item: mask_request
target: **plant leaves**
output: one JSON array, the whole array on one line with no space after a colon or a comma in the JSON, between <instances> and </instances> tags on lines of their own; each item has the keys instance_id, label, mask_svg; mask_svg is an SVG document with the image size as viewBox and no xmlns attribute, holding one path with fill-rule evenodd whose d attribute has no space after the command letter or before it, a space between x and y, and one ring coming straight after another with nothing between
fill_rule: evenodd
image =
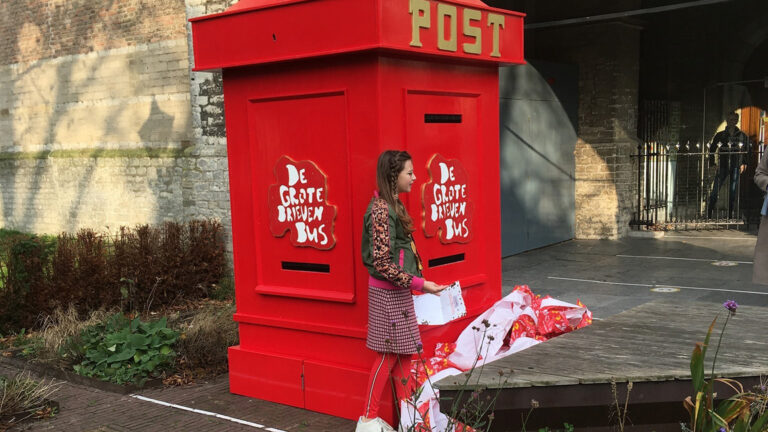
<instances>
[{"instance_id":1,"label":"plant leaves","mask_svg":"<svg viewBox=\"0 0 768 432\"><path fill-rule=\"evenodd\" d=\"M697 393L703 391L704 383L704 369L703 365L704 357L704 349L702 343L698 342L695 346L691 358L690 367L694 392Z\"/></svg>"},{"instance_id":2,"label":"plant leaves","mask_svg":"<svg viewBox=\"0 0 768 432\"><path fill-rule=\"evenodd\" d=\"M121 384L132 382L136 383L143 382L157 370L171 367L176 355L171 345L178 339L178 333L166 327L166 319L145 323L138 318L130 320L119 313L108 318L106 322L89 327L81 332L82 342L82 349L85 359L73 368L77 373Z\"/></svg>"},{"instance_id":3,"label":"plant leaves","mask_svg":"<svg viewBox=\"0 0 768 432\"><path fill-rule=\"evenodd\" d=\"M149 343L149 338L144 335L135 333L128 336L126 341L128 347L136 349L146 347Z\"/></svg>"},{"instance_id":4,"label":"plant leaves","mask_svg":"<svg viewBox=\"0 0 768 432\"><path fill-rule=\"evenodd\" d=\"M734 425L730 430L733 432L747 432L751 430L757 432L763 432L763 429L759 429L754 427L754 425L751 429L747 419L740 418Z\"/></svg>"},{"instance_id":5,"label":"plant leaves","mask_svg":"<svg viewBox=\"0 0 768 432\"><path fill-rule=\"evenodd\" d=\"M107 362L112 363L117 362L121 362L132 358L136 354L136 350L132 348L127 348L122 351L111 356L107 358Z\"/></svg>"},{"instance_id":6,"label":"plant leaves","mask_svg":"<svg viewBox=\"0 0 768 432\"><path fill-rule=\"evenodd\" d=\"M727 429L728 429L728 422L716 413L715 412L710 410L709 413L712 417L712 420L716 427L717 426L723 427Z\"/></svg>"},{"instance_id":7,"label":"plant leaves","mask_svg":"<svg viewBox=\"0 0 768 432\"><path fill-rule=\"evenodd\" d=\"M746 401L739 399L732 400L725 400L720 403L714 413L719 417L723 419L726 423L730 423L734 419L741 413L744 407L748 405Z\"/></svg>"},{"instance_id":8,"label":"plant leaves","mask_svg":"<svg viewBox=\"0 0 768 432\"><path fill-rule=\"evenodd\" d=\"M696 394L696 401L694 411L694 415L692 420L692 424L694 432L698 430L701 431L705 420L704 410L704 406L702 404L702 400L705 394L701 391Z\"/></svg>"},{"instance_id":9,"label":"plant leaves","mask_svg":"<svg viewBox=\"0 0 768 432\"><path fill-rule=\"evenodd\" d=\"M768 410L766 410L762 415L758 417L752 425L752 430L755 431L765 431L768 427Z\"/></svg>"},{"instance_id":10,"label":"plant leaves","mask_svg":"<svg viewBox=\"0 0 768 432\"><path fill-rule=\"evenodd\" d=\"M715 324L718 318L718 316L716 316L713 320L708 329L703 345L702 355L702 359L706 356L706 352L708 348L711 335Z\"/></svg>"}]
</instances>

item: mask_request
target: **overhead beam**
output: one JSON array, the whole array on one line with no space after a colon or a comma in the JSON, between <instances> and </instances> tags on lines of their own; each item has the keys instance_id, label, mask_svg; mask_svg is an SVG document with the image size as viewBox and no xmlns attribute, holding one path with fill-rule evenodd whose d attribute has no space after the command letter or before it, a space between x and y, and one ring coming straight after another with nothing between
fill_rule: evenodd
<instances>
[{"instance_id":1,"label":"overhead beam","mask_svg":"<svg viewBox=\"0 0 768 432\"><path fill-rule=\"evenodd\" d=\"M621 12L574 18L561 20L527 24L524 26L525 30L560 26L584 23L589 23L639 15L650 14L701 6L720 3L728 2L733 0L699 0L688 2L656 7L633 10Z\"/></svg>"}]
</instances>

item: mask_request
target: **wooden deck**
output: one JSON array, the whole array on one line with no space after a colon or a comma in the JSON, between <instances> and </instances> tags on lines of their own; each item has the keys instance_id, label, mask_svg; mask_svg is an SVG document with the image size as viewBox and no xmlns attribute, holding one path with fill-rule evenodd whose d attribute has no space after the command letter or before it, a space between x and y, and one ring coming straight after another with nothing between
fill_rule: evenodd
<instances>
[{"instance_id":1,"label":"wooden deck","mask_svg":"<svg viewBox=\"0 0 768 432\"><path fill-rule=\"evenodd\" d=\"M711 362L727 311L718 304L697 302L681 303L651 302L599 321L595 320L591 326L553 339L486 365L482 370L447 378L436 384L445 400L441 402L446 409L463 388L482 388L494 396L498 390L497 413L507 412L509 421L519 421L519 413L530 410L531 398L539 401L538 416L557 423L561 417L573 424L578 417L597 417L592 421L584 420L582 426L596 426L607 421L609 407L613 401L610 382L634 384L630 395L630 416L634 414L637 424L677 422L686 419L681 400L692 394L690 359L695 343L704 339L708 327L714 317L719 314L707 356L707 375L711 368ZM759 383L760 377L768 375L768 307L740 307L736 315L730 318L717 359L716 376L738 378L746 387ZM618 384L619 395L622 403L627 384ZM557 426L557 424L534 424L528 426Z\"/></svg>"}]
</instances>

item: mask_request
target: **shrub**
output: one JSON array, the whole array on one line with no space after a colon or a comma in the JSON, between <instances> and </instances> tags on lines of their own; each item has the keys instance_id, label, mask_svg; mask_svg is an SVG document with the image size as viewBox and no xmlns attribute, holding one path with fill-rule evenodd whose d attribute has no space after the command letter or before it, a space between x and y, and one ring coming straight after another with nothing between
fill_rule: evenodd
<instances>
[{"instance_id":1,"label":"shrub","mask_svg":"<svg viewBox=\"0 0 768 432\"><path fill-rule=\"evenodd\" d=\"M0 256L0 266L3 270L0 293L0 331L9 331L23 327L32 327L40 310L44 310L51 298L48 294L48 280L50 272L50 257L55 249L56 241L49 237L40 237L33 235L12 235L5 238L7 248Z\"/></svg>"},{"instance_id":2,"label":"shrub","mask_svg":"<svg viewBox=\"0 0 768 432\"><path fill-rule=\"evenodd\" d=\"M78 311L81 315L93 310L114 305L119 300L114 288L115 282L110 272L110 266L112 259L105 237L90 229L81 229L75 234L62 233L58 237L58 246L52 258L52 265L51 283L57 302L45 311L51 314L53 307L66 307L70 305L76 305Z\"/></svg>"},{"instance_id":3,"label":"shrub","mask_svg":"<svg viewBox=\"0 0 768 432\"><path fill-rule=\"evenodd\" d=\"M81 353L84 358L82 362L74 367L76 373L120 384L133 383L140 385L148 378L159 377L173 365L176 355L172 348L178 337L178 333L166 327L166 318L152 322L142 322L138 317L131 320L121 314L114 314L105 323L88 327L80 335L82 340Z\"/></svg>"},{"instance_id":4,"label":"shrub","mask_svg":"<svg viewBox=\"0 0 768 432\"><path fill-rule=\"evenodd\" d=\"M127 292L134 309L152 310L152 306L169 305L181 298L194 299L208 296L210 287L224 276L226 269L221 223L211 220L190 221L184 225L168 221L159 228L153 228L145 225L136 227L133 231L122 227L114 242L114 248L116 273L114 280L123 281L123 289Z\"/></svg>"},{"instance_id":5,"label":"shrub","mask_svg":"<svg viewBox=\"0 0 768 432\"><path fill-rule=\"evenodd\" d=\"M58 307L74 306L81 317L94 310L119 306L128 311L145 311L172 305L180 299L198 299L210 295L215 284L222 279L227 271L221 223L211 220L192 221L185 223L168 222L158 227L143 225L132 228L121 227L117 235L111 236L83 228L75 234L63 233L56 238L26 234L0 229L0 332L10 332L23 327L31 328L39 324L37 317L49 315Z\"/></svg>"}]
</instances>

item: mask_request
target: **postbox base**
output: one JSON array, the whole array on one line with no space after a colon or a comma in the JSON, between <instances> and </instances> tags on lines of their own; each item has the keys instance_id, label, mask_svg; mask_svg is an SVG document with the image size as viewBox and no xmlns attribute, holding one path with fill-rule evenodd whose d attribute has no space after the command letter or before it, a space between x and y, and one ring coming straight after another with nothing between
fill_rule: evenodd
<instances>
[{"instance_id":1,"label":"postbox base","mask_svg":"<svg viewBox=\"0 0 768 432\"><path fill-rule=\"evenodd\" d=\"M230 389L232 393L297 407L353 420L357 420L363 412L365 402L364 398L370 371L344 365L299 358L281 354L265 353L244 350L239 346L229 347L229 363ZM387 389L382 399L379 415L391 424L394 420L395 415L391 390Z\"/></svg>"}]
</instances>

